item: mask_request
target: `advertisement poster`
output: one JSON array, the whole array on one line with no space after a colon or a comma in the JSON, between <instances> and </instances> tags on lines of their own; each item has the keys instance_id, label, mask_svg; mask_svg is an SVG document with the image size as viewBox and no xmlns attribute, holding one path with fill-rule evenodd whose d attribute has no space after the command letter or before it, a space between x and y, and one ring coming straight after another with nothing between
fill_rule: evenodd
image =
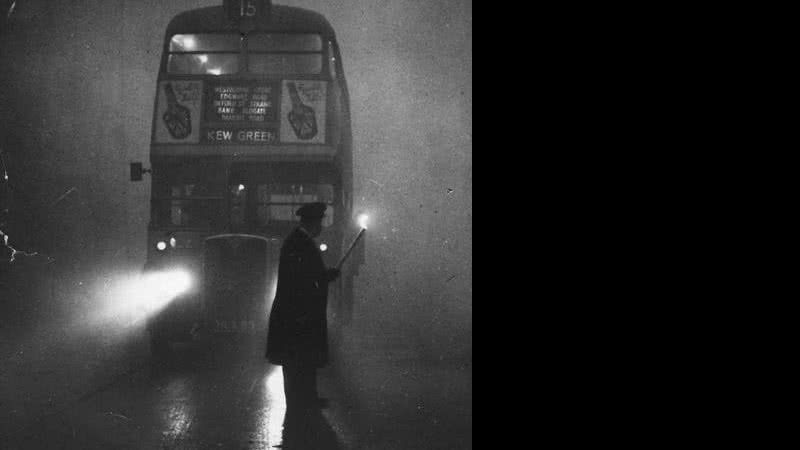
<instances>
[{"instance_id":1,"label":"advertisement poster","mask_svg":"<svg viewBox=\"0 0 800 450\"><path fill-rule=\"evenodd\" d=\"M273 122L276 117L276 98L279 89L278 82L247 82L238 80L234 82L210 82L207 94L205 122L246 122L252 125L261 125L266 122Z\"/></svg>"},{"instance_id":2,"label":"advertisement poster","mask_svg":"<svg viewBox=\"0 0 800 450\"><path fill-rule=\"evenodd\" d=\"M158 106L155 119L155 143L178 143L195 144L199 142L200 130L200 118L203 88L203 81L199 80L181 81L175 80L163 81L159 84L158 101Z\"/></svg>"},{"instance_id":3,"label":"advertisement poster","mask_svg":"<svg viewBox=\"0 0 800 450\"><path fill-rule=\"evenodd\" d=\"M277 142L277 99L280 87L279 82L237 81L233 82L229 81L210 81L206 94L204 123L209 124L202 130L201 139L202 143L219 144L271 144Z\"/></svg>"},{"instance_id":4,"label":"advertisement poster","mask_svg":"<svg viewBox=\"0 0 800 450\"><path fill-rule=\"evenodd\" d=\"M313 80L284 80L282 84L282 92L280 130L281 142L286 143L309 143L324 144L326 125L325 121L326 101L326 82Z\"/></svg>"}]
</instances>

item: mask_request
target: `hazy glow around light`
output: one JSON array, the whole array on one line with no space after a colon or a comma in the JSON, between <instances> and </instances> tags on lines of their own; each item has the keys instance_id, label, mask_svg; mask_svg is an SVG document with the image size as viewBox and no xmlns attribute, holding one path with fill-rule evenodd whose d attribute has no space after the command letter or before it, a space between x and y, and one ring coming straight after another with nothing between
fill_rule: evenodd
<instances>
[{"instance_id":1,"label":"hazy glow around light","mask_svg":"<svg viewBox=\"0 0 800 450\"><path fill-rule=\"evenodd\" d=\"M199 60L204 64L208 62L208 56L206 55L199 55Z\"/></svg>"},{"instance_id":2,"label":"hazy glow around light","mask_svg":"<svg viewBox=\"0 0 800 450\"><path fill-rule=\"evenodd\" d=\"M213 69L209 69L206 71L210 74L215 75L220 75L222 71L220 68L217 68Z\"/></svg>"},{"instance_id":3,"label":"hazy glow around light","mask_svg":"<svg viewBox=\"0 0 800 450\"><path fill-rule=\"evenodd\" d=\"M123 322L128 323L143 319L159 311L177 297L192 288L193 280L189 272L180 268L166 271L149 273L121 278L111 282L111 286L103 289L101 305L96 312L96 321L107 323Z\"/></svg>"},{"instance_id":4,"label":"hazy glow around light","mask_svg":"<svg viewBox=\"0 0 800 450\"><path fill-rule=\"evenodd\" d=\"M325 251L329 248L328 247L327 245L323 243L323 244L320 245L320 250L324 252Z\"/></svg>"},{"instance_id":5,"label":"hazy glow around light","mask_svg":"<svg viewBox=\"0 0 800 450\"><path fill-rule=\"evenodd\" d=\"M182 45L185 49L190 51L195 49L196 45L196 42L194 38L190 36L187 36L182 39Z\"/></svg>"},{"instance_id":6,"label":"hazy glow around light","mask_svg":"<svg viewBox=\"0 0 800 450\"><path fill-rule=\"evenodd\" d=\"M368 224L369 216L366 214L360 214L358 218L358 223L361 228L366 229Z\"/></svg>"}]
</instances>

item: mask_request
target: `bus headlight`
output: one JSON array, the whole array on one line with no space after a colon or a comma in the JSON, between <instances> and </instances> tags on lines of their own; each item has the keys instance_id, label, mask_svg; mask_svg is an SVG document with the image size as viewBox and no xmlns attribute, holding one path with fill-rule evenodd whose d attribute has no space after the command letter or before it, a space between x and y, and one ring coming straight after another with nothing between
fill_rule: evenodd
<instances>
[{"instance_id":1,"label":"bus headlight","mask_svg":"<svg viewBox=\"0 0 800 450\"><path fill-rule=\"evenodd\" d=\"M192 277L186 270L171 270L152 274L146 278L144 285L145 291L153 297L162 299L165 298L170 299L187 291L192 286Z\"/></svg>"},{"instance_id":2,"label":"bus headlight","mask_svg":"<svg viewBox=\"0 0 800 450\"><path fill-rule=\"evenodd\" d=\"M181 268L172 268L167 270L148 272L120 277L113 283L110 290L104 284L101 304L94 313L94 319L103 322L124 322L127 328L135 317L144 317L156 314L181 295L188 294L196 289L197 281L194 274L188 270Z\"/></svg>"},{"instance_id":3,"label":"bus headlight","mask_svg":"<svg viewBox=\"0 0 800 450\"><path fill-rule=\"evenodd\" d=\"M320 248L321 251L324 252L328 249L328 246L324 243L322 243L319 248Z\"/></svg>"},{"instance_id":4,"label":"bus headlight","mask_svg":"<svg viewBox=\"0 0 800 450\"><path fill-rule=\"evenodd\" d=\"M167 246L167 243L164 241L158 241L156 245L157 250L162 251L166 250Z\"/></svg>"}]
</instances>

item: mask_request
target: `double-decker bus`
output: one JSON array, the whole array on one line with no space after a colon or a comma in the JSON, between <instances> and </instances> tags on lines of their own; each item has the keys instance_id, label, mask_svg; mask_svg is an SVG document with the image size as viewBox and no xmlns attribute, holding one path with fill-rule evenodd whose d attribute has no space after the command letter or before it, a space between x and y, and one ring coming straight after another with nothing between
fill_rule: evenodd
<instances>
[{"instance_id":1,"label":"double-decker bus","mask_svg":"<svg viewBox=\"0 0 800 450\"><path fill-rule=\"evenodd\" d=\"M151 195L151 216L148 231L146 272L178 268L191 272L196 288L175 299L147 322L154 351L160 351L172 341L189 340L205 329L214 336L263 330L274 289L281 240L298 224L297 209L307 203L320 201L328 204L323 232L318 239L326 264L333 266L357 232L353 219L352 146L348 91L335 32L323 15L304 9L271 4L268 0L226 0L219 6L190 10L173 17L166 30L155 98L150 154ZM343 268L341 280L331 285L328 305L333 323L345 321L351 308L352 284L363 252L356 252ZM142 179L141 163L131 164L131 179Z\"/></svg>"}]
</instances>

